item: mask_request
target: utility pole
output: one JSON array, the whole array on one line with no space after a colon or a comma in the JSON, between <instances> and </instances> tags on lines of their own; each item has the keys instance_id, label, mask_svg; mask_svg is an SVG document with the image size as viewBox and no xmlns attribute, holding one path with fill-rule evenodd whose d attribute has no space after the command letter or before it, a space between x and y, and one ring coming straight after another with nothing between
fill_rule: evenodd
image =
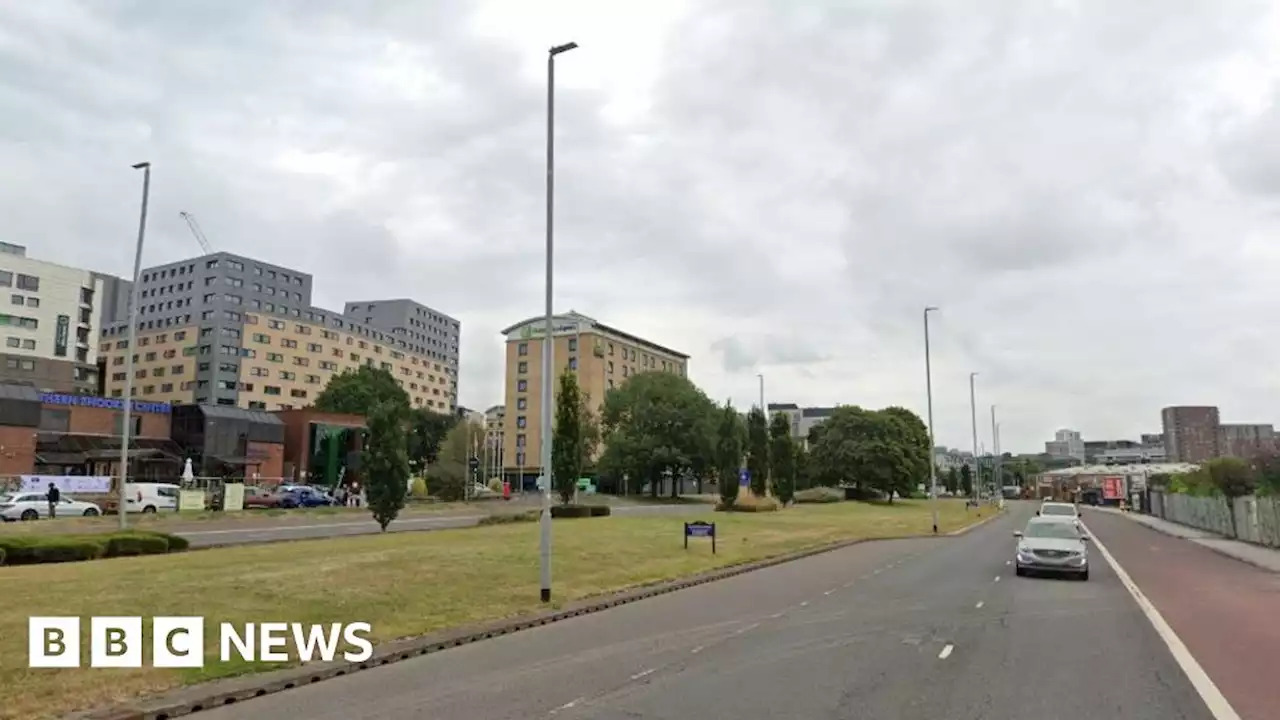
<instances>
[{"instance_id":1,"label":"utility pole","mask_svg":"<svg viewBox=\"0 0 1280 720\"><path fill-rule=\"evenodd\" d=\"M991 475L993 484L999 492L999 487L997 475L997 470L999 463L998 439L998 426L996 418L996 404L991 405L991 414L993 445L992 471Z\"/></svg>"},{"instance_id":2,"label":"utility pole","mask_svg":"<svg viewBox=\"0 0 1280 720\"><path fill-rule=\"evenodd\" d=\"M140 296L141 267L148 209L151 168L149 161L133 164L132 169L142 169L144 174L139 227L135 251L135 258L128 316L128 345L126 353L126 378L122 406L122 416L118 504L119 526L122 531L127 528L127 497L126 488L130 464L129 450L132 419L134 368L134 358L137 352L137 332Z\"/></svg>"},{"instance_id":3,"label":"utility pole","mask_svg":"<svg viewBox=\"0 0 1280 720\"><path fill-rule=\"evenodd\" d=\"M974 495L975 503L980 502L981 494L981 489L980 458L976 419L976 406L975 379L979 373L971 371L970 376L971 411L972 433L975 476L973 483Z\"/></svg>"},{"instance_id":4,"label":"utility pole","mask_svg":"<svg viewBox=\"0 0 1280 720\"><path fill-rule=\"evenodd\" d=\"M932 525L934 534L938 534L938 503L937 478L935 456L935 444L931 379L930 341L929 334L929 312L939 309L935 307L926 307L923 312L926 374L927 413L929 440L930 488L930 494L932 509Z\"/></svg>"}]
</instances>

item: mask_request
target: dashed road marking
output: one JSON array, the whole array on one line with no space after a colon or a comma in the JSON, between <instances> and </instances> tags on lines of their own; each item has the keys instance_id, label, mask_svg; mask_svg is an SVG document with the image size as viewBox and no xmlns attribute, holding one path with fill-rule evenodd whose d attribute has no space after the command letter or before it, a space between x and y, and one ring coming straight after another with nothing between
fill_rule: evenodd
<instances>
[{"instance_id":1,"label":"dashed road marking","mask_svg":"<svg viewBox=\"0 0 1280 720\"><path fill-rule=\"evenodd\" d=\"M803 601L798 605L801 607L805 607L809 605L809 601Z\"/></svg>"},{"instance_id":2,"label":"dashed road marking","mask_svg":"<svg viewBox=\"0 0 1280 720\"><path fill-rule=\"evenodd\" d=\"M769 616L770 619L778 619L784 616L785 612L778 612Z\"/></svg>"},{"instance_id":3,"label":"dashed road marking","mask_svg":"<svg viewBox=\"0 0 1280 720\"><path fill-rule=\"evenodd\" d=\"M954 646L951 644L947 644L941 651L938 656L938 658L944 660L950 656L954 649Z\"/></svg>"},{"instance_id":4,"label":"dashed road marking","mask_svg":"<svg viewBox=\"0 0 1280 720\"><path fill-rule=\"evenodd\" d=\"M836 591L833 589L823 592L824 596L828 596L834 593Z\"/></svg>"},{"instance_id":5,"label":"dashed road marking","mask_svg":"<svg viewBox=\"0 0 1280 720\"><path fill-rule=\"evenodd\" d=\"M1012 561L1008 560L1006 560L1005 565L1008 566L1012 564Z\"/></svg>"},{"instance_id":6,"label":"dashed road marking","mask_svg":"<svg viewBox=\"0 0 1280 720\"><path fill-rule=\"evenodd\" d=\"M1240 720L1240 717L1170 625L1093 532L1084 526L1085 532L1090 536L1092 544L1107 562L1169 649L1173 657L1197 691L1215 720Z\"/></svg>"},{"instance_id":7,"label":"dashed road marking","mask_svg":"<svg viewBox=\"0 0 1280 720\"><path fill-rule=\"evenodd\" d=\"M655 672L656 668L648 669L636 674L632 675L630 679L634 681L642 678Z\"/></svg>"},{"instance_id":8,"label":"dashed road marking","mask_svg":"<svg viewBox=\"0 0 1280 720\"><path fill-rule=\"evenodd\" d=\"M873 575L877 575L881 572L883 568L876 568L872 573Z\"/></svg>"},{"instance_id":9,"label":"dashed road marking","mask_svg":"<svg viewBox=\"0 0 1280 720\"><path fill-rule=\"evenodd\" d=\"M586 699L584 695L583 697L579 697L551 711L552 715L562 710L570 709L576 705L580 702Z\"/></svg>"},{"instance_id":10,"label":"dashed road marking","mask_svg":"<svg viewBox=\"0 0 1280 720\"><path fill-rule=\"evenodd\" d=\"M695 647L691 650L691 654L695 654L699 653L706 648L705 647L704 645L700 645Z\"/></svg>"},{"instance_id":11,"label":"dashed road marking","mask_svg":"<svg viewBox=\"0 0 1280 720\"><path fill-rule=\"evenodd\" d=\"M983 607L985 603L983 602L985 601L978 601L975 606L975 608L979 609Z\"/></svg>"},{"instance_id":12,"label":"dashed road marking","mask_svg":"<svg viewBox=\"0 0 1280 720\"><path fill-rule=\"evenodd\" d=\"M998 575L994 577L994 582L1000 582L1001 578L1002 577Z\"/></svg>"}]
</instances>

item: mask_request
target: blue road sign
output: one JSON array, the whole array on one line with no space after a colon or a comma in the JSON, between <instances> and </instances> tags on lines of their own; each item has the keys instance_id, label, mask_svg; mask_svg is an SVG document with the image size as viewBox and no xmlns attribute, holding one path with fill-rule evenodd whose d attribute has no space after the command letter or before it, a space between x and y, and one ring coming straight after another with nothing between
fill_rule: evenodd
<instances>
[{"instance_id":1,"label":"blue road sign","mask_svg":"<svg viewBox=\"0 0 1280 720\"><path fill-rule=\"evenodd\" d=\"M696 521L691 523L684 523L684 548L688 550L688 542L690 537L711 538L712 552L716 555L716 550L717 536L715 523L711 523L700 521Z\"/></svg>"},{"instance_id":2,"label":"blue road sign","mask_svg":"<svg viewBox=\"0 0 1280 720\"><path fill-rule=\"evenodd\" d=\"M741 469L739 476L739 483L741 487L745 487L749 486L750 482L750 471L746 469Z\"/></svg>"}]
</instances>

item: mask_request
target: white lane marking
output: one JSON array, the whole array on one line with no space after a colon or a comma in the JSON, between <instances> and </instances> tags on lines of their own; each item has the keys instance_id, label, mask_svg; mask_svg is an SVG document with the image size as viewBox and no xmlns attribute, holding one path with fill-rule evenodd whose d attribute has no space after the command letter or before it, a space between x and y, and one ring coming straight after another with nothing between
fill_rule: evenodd
<instances>
[{"instance_id":1,"label":"white lane marking","mask_svg":"<svg viewBox=\"0 0 1280 720\"><path fill-rule=\"evenodd\" d=\"M983 607L985 603L983 602L985 601L978 601L975 606L975 608L979 609Z\"/></svg>"},{"instance_id":2,"label":"white lane marking","mask_svg":"<svg viewBox=\"0 0 1280 720\"><path fill-rule=\"evenodd\" d=\"M994 582L1000 582L1001 578L1002 577L998 575L994 577Z\"/></svg>"},{"instance_id":3,"label":"white lane marking","mask_svg":"<svg viewBox=\"0 0 1280 720\"><path fill-rule=\"evenodd\" d=\"M834 589L823 592L824 596L828 596L835 592L835 590Z\"/></svg>"},{"instance_id":4,"label":"white lane marking","mask_svg":"<svg viewBox=\"0 0 1280 720\"><path fill-rule=\"evenodd\" d=\"M769 616L769 619L778 619L784 616L785 612L778 612Z\"/></svg>"},{"instance_id":5,"label":"white lane marking","mask_svg":"<svg viewBox=\"0 0 1280 720\"><path fill-rule=\"evenodd\" d=\"M759 627L761 623L757 622L742 628L734 634L742 634L750 631Z\"/></svg>"},{"instance_id":6,"label":"white lane marking","mask_svg":"<svg viewBox=\"0 0 1280 720\"><path fill-rule=\"evenodd\" d=\"M1092 531L1085 527L1086 532L1095 546L1170 650L1172 656L1188 678L1216 720L1240 720L1240 717L1179 637L1155 607Z\"/></svg>"},{"instance_id":7,"label":"white lane marking","mask_svg":"<svg viewBox=\"0 0 1280 720\"><path fill-rule=\"evenodd\" d=\"M634 681L656 672L656 668L652 669L649 669L636 674L632 675L630 679Z\"/></svg>"},{"instance_id":8,"label":"white lane marking","mask_svg":"<svg viewBox=\"0 0 1280 720\"><path fill-rule=\"evenodd\" d=\"M1006 560L1005 565L1008 566L1012 564L1012 561L1008 560Z\"/></svg>"},{"instance_id":9,"label":"white lane marking","mask_svg":"<svg viewBox=\"0 0 1280 720\"><path fill-rule=\"evenodd\" d=\"M705 649L705 645L700 645L692 649L691 654L696 654L700 652Z\"/></svg>"},{"instance_id":10,"label":"white lane marking","mask_svg":"<svg viewBox=\"0 0 1280 720\"><path fill-rule=\"evenodd\" d=\"M809 601L802 601L799 606L802 607L808 606L809 605Z\"/></svg>"},{"instance_id":11,"label":"white lane marking","mask_svg":"<svg viewBox=\"0 0 1280 720\"><path fill-rule=\"evenodd\" d=\"M883 568L876 568L872 573L872 575L877 575L881 572Z\"/></svg>"},{"instance_id":12,"label":"white lane marking","mask_svg":"<svg viewBox=\"0 0 1280 720\"><path fill-rule=\"evenodd\" d=\"M582 701L586 699L585 696L583 696L566 703L551 711L552 715L562 710L569 709L573 707Z\"/></svg>"},{"instance_id":13,"label":"white lane marking","mask_svg":"<svg viewBox=\"0 0 1280 720\"><path fill-rule=\"evenodd\" d=\"M853 586L855 581L851 581L846 583L843 585L843 588L849 588Z\"/></svg>"},{"instance_id":14,"label":"white lane marking","mask_svg":"<svg viewBox=\"0 0 1280 720\"><path fill-rule=\"evenodd\" d=\"M954 646L951 644L947 644L938 655L938 659L944 660L950 656L954 649Z\"/></svg>"}]
</instances>

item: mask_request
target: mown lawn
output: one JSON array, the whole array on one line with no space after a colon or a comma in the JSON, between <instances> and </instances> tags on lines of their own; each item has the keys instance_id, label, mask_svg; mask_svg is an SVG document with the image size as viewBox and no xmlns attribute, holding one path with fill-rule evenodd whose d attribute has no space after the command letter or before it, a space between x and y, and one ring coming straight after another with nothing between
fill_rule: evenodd
<instances>
[{"instance_id":1,"label":"mown lawn","mask_svg":"<svg viewBox=\"0 0 1280 720\"><path fill-rule=\"evenodd\" d=\"M539 610L538 523L518 523L478 528L350 537L69 564L0 568L0 718L44 718L118 702L209 679L280 667L217 662L216 624L273 621L316 623L364 621L372 624L375 639L380 642ZM849 503L805 505L773 513L705 513L718 524L719 552L713 557L708 540L691 539L689 552L683 549L682 523L691 517L622 517L556 520L554 527L553 579L556 604L845 539L930 533L931 517L927 502L900 502L890 506ZM27 618L33 614L82 617L82 653L87 665L89 615L202 615L206 621L206 652L213 661L203 669L27 669ZM960 501L941 501L940 529L945 533L981 519Z\"/></svg>"}]
</instances>

